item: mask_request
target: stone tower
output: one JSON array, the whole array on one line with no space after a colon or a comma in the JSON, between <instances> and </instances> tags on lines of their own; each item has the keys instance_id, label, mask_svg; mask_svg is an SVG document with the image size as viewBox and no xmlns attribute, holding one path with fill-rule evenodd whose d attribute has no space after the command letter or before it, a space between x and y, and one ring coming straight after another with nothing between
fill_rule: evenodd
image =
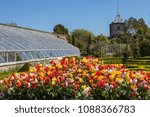
<instances>
[{"instance_id":1,"label":"stone tower","mask_svg":"<svg viewBox=\"0 0 150 117\"><path fill-rule=\"evenodd\" d=\"M110 37L111 39L116 37L119 32L125 32L125 23L122 19L119 13L119 9L118 2L117 0L117 14L115 19L110 25Z\"/></svg>"}]
</instances>

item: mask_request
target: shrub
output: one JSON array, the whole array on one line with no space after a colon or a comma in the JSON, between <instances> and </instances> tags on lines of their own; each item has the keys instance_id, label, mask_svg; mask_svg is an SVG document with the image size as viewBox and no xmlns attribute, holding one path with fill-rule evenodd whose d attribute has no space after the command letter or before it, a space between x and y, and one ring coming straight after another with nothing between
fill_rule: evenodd
<instances>
[{"instance_id":1,"label":"shrub","mask_svg":"<svg viewBox=\"0 0 150 117\"><path fill-rule=\"evenodd\" d=\"M23 72L28 71L30 66L33 66L29 63L25 63L18 71L19 72Z\"/></svg>"}]
</instances>

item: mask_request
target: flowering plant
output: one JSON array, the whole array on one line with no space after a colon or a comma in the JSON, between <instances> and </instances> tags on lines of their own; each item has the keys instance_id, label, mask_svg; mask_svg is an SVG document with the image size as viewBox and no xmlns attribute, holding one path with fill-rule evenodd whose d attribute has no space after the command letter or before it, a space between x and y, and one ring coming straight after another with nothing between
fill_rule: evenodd
<instances>
[{"instance_id":1,"label":"flowering plant","mask_svg":"<svg viewBox=\"0 0 150 117\"><path fill-rule=\"evenodd\" d=\"M2 84L6 89L0 92L4 94L4 99L150 99L150 74L143 71L131 71L125 68L122 64L118 64L104 65L100 58L93 58L88 56L83 58L73 57L69 58L67 57L60 60L56 60L50 61L50 63L46 65L39 64L34 66L30 67L29 71L25 73L15 73L8 77L3 80Z\"/></svg>"}]
</instances>

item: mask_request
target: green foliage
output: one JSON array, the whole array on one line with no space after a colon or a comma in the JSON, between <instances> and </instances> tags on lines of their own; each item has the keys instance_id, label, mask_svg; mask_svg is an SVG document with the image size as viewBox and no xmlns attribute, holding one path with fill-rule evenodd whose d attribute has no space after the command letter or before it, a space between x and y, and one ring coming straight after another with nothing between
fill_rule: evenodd
<instances>
[{"instance_id":1,"label":"green foliage","mask_svg":"<svg viewBox=\"0 0 150 117\"><path fill-rule=\"evenodd\" d=\"M65 28L62 24L58 24L54 27L53 32L56 34L69 35L69 32L67 28Z\"/></svg>"},{"instance_id":2,"label":"green foliage","mask_svg":"<svg viewBox=\"0 0 150 117\"><path fill-rule=\"evenodd\" d=\"M103 35L97 35L99 36L95 37L93 41L96 43L96 42L103 41L109 43L109 41L107 37Z\"/></svg>"},{"instance_id":3,"label":"green foliage","mask_svg":"<svg viewBox=\"0 0 150 117\"><path fill-rule=\"evenodd\" d=\"M113 38L110 40L110 44L117 44L117 38Z\"/></svg>"},{"instance_id":4,"label":"green foliage","mask_svg":"<svg viewBox=\"0 0 150 117\"><path fill-rule=\"evenodd\" d=\"M150 40L150 29L149 27L145 35L145 38Z\"/></svg>"},{"instance_id":5,"label":"green foliage","mask_svg":"<svg viewBox=\"0 0 150 117\"><path fill-rule=\"evenodd\" d=\"M106 53L107 49L107 47L108 43L104 41L100 41L96 43L92 43L90 47L91 54L96 57L104 57Z\"/></svg>"},{"instance_id":6,"label":"green foliage","mask_svg":"<svg viewBox=\"0 0 150 117\"><path fill-rule=\"evenodd\" d=\"M21 59L19 55L17 53L16 55L16 61L21 61Z\"/></svg>"},{"instance_id":7,"label":"green foliage","mask_svg":"<svg viewBox=\"0 0 150 117\"><path fill-rule=\"evenodd\" d=\"M127 34L121 32L119 33L118 33L116 41L117 43L122 44L127 42L127 37L128 39Z\"/></svg>"},{"instance_id":8,"label":"green foliage","mask_svg":"<svg viewBox=\"0 0 150 117\"><path fill-rule=\"evenodd\" d=\"M139 45L140 47L140 55L143 56L149 56L150 54L150 40L146 39L145 39L141 41Z\"/></svg>"},{"instance_id":9,"label":"green foliage","mask_svg":"<svg viewBox=\"0 0 150 117\"><path fill-rule=\"evenodd\" d=\"M105 57L107 58L103 58L105 64L121 64L122 62L122 58L120 57Z\"/></svg>"},{"instance_id":10,"label":"green foliage","mask_svg":"<svg viewBox=\"0 0 150 117\"><path fill-rule=\"evenodd\" d=\"M23 72L28 71L30 66L33 66L29 63L25 63L19 70L18 72Z\"/></svg>"},{"instance_id":11,"label":"green foliage","mask_svg":"<svg viewBox=\"0 0 150 117\"><path fill-rule=\"evenodd\" d=\"M144 57L140 57L135 60L128 60L128 68L131 70L137 70L150 71L150 57L148 56Z\"/></svg>"},{"instance_id":12,"label":"green foliage","mask_svg":"<svg viewBox=\"0 0 150 117\"><path fill-rule=\"evenodd\" d=\"M127 30L129 28L134 28L137 32L139 34L146 34L146 33L148 29L148 27L145 23L144 19L143 18L137 19L132 17L127 20L126 21L126 26Z\"/></svg>"},{"instance_id":13,"label":"green foliage","mask_svg":"<svg viewBox=\"0 0 150 117\"><path fill-rule=\"evenodd\" d=\"M150 60L131 60L127 62L130 64L143 65L150 65Z\"/></svg>"},{"instance_id":14,"label":"green foliage","mask_svg":"<svg viewBox=\"0 0 150 117\"><path fill-rule=\"evenodd\" d=\"M18 72L19 68L17 65L15 68L11 68L7 71L4 71L0 72L0 80L1 80L7 77L13 73L16 72Z\"/></svg>"},{"instance_id":15,"label":"green foliage","mask_svg":"<svg viewBox=\"0 0 150 117\"><path fill-rule=\"evenodd\" d=\"M94 37L94 34L86 30L82 29L77 29L71 32L72 40L72 44L76 46L80 49L81 53L81 55L87 55L88 48L92 41Z\"/></svg>"},{"instance_id":16,"label":"green foliage","mask_svg":"<svg viewBox=\"0 0 150 117\"><path fill-rule=\"evenodd\" d=\"M100 57L101 55L101 51L99 49L95 51L92 50L92 55L96 57Z\"/></svg>"},{"instance_id":17,"label":"green foliage","mask_svg":"<svg viewBox=\"0 0 150 117\"><path fill-rule=\"evenodd\" d=\"M150 30L145 22L143 18L137 19L132 17L130 18L129 19L125 21L126 25L125 32L127 33L118 33L117 38L118 39L114 39L110 42L112 43L127 44L128 46L128 50L127 50L129 54L129 56L131 56L135 59L136 59L141 56L149 56L150 54L150 52L148 51L150 48L149 39L150 41ZM129 33L132 33L128 30L130 30L133 29L132 34Z\"/></svg>"}]
</instances>

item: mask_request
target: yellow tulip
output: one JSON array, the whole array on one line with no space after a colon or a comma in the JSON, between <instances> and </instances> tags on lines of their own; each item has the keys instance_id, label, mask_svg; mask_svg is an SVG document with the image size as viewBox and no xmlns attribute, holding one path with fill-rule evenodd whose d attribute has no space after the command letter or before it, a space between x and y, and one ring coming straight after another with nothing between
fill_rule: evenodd
<instances>
[{"instance_id":1,"label":"yellow tulip","mask_svg":"<svg viewBox=\"0 0 150 117\"><path fill-rule=\"evenodd\" d=\"M52 81L56 81L57 80L55 76L54 78L53 76Z\"/></svg>"},{"instance_id":2,"label":"yellow tulip","mask_svg":"<svg viewBox=\"0 0 150 117\"><path fill-rule=\"evenodd\" d=\"M52 81L52 85L55 85L57 83L54 81Z\"/></svg>"},{"instance_id":3,"label":"yellow tulip","mask_svg":"<svg viewBox=\"0 0 150 117\"><path fill-rule=\"evenodd\" d=\"M110 75L110 79L113 80L115 77L115 75Z\"/></svg>"},{"instance_id":4,"label":"yellow tulip","mask_svg":"<svg viewBox=\"0 0 150 117\"><path fill-rule=\"evenodd\" d=\"M83 73L84 76L87 75L87 70L84 70Z\"/></svg>"},{"instance_id":5,"label":"yellow tulip","mask_svg":"<svg viewBox=\"0 0 150 117\"><path fill-rule=\"evenodd\" d=\"M47 73L48 75L52 75L50 74L53 72L49 71Z\"/></svg>"},{"instance_id":6,"label":"yellow tulip","mask_svg":"<svg viewBox=\"0 0 150 117\"><path fill-rule=\"evenodd\" d=\"M46 75L42 72L40 72L39 75L44 78L45 76Z\"/></svg>"},{"instance_id":7,"label":"yellow tulip","mask_svg":"<svg viewBox=\"0 0 150 117\"><path fill-rule=\"evenodd\" d=\"M135 83L134 82L131 86L132 89L135 90L137 89L137 87Z\"/></svg>"},{"instance_id":8,"label":"yellow tulip","mask_svg":"<svg viewBox=\"0 0 150 117\"><path fill-rule=\"evenodd\" d=\"M83 79L81 78L79 78L79 82L82 83L83 83Z\"/></svg>"},{"instance_id":9,"label":"yellow tulip","mask_svg":"<svg viewBox=\"0 0 150 117\"><path fill-rule=\"evenodd\" d=\"M69 73L69 75L72 79L73 78L73 74L71 73Z\"/></svg>"},{"instance_id":10,"label":"yellow tulip","mask_svg":"<svg viewBox=\"0 0 150 117\"><path fill-rule=\"evenodd\" d=\"M104 79L104 75L103 77L102 75L98 77L98 80L100 80Z\"/></svg>"},{"instance_id":11,"label":"yellow tulip","mask_svg":"<svg viewBox=\"0 0 150 117\"><path fill-rule=\"evenodd\" d=\"M140 80L144 80L144 77L142 75L137 78Z\"/></svg>"},{"instance_id":12,"label":"yellow tulip","mask_svg":"<svg viewBox=\"0 0 150 117\"><path fill-rule=\"evenodd\" d=\"M118 82L118 83L123 81L123 79L121 78L116 78L115 81Z\"/></svg>"},{"instance_id":13,"label":"yellow tulip","mask_svg":"<svg viewBox=\"0 0 150 117\"><path fill-rule=\"evenodd\" d=\"M74 57L72 59L74 63L76 60L76 58Z\"/></svg>"},{"instance_id":14,"label":"yellow tulip","mask_svg":"<svg viewBox=\"0 0 150 117\"><path fill-rule=\"evenodd\" d=\"M78 69L77 72L80 73L83 71L80 69Z\"/></svg>"},{"instance_id":15,"label":"yellow tulip","mask_svg":"<svg viewBox=\"0 0 150 117\"><path fill-rule=\"evenodd\" d=\"M90 75L95 76L96 73L95 72Z\"/></svg>"},{"instance_id":16,"label":"yellow tulip","mask_svg":"<svg viewBox=\"0 0 150 117\"><path fill-rule=\"evenodd\" d=\"M132 73L132 77L135 77L137 75L133 74Z\"/></svg>"},{"instance_id":17,"label":"yellow tulip","mask_svg":"<svg viewBox=\"0 0 150 117\"><path fill-rule=\"evenodd\" d=\"M50 65L48 67L50 71L52 68L52 66Z\"/></svg>"},{"instance_id":18,"label":"yellow tulip","mask_svg":"<svg viewBox=\"0 0 150 117\"><path fill-rule=\"evenodd\" d=\"M62 69L62 65L60 64L55 65L60 69Z\"/></svg>"},{"instance_id":19,"label":"yellow tulip","mask_svg":"<svg viewBox=\"0 0 150 117\"><path fill-rule=\"evenodd\" d=\"M129 83L130 82L130 78L128 74L125 78L127 83Z\"/></svg>"},{"instance_id":20,"label":"yellow tulip","mask_svg":"<svg viewBox=\"0 0 150 117\"><path fill-rule=\"evenodd\" d=\"M93 62L95 62L95 63L99 61L98 58L95 58L94 60L93 58Z\"/></svg>"},{"instance_id":21,"label":"yellow tulip","mask_svg":"<svg viewBox=\"0 0 150 117\"><path fill-rule=\"evenodd\" d=\"M85 57L84 59L83 57L82 62L87 63L88 61Z\"/></svg>"},{"instance_id":22,"label":"yellow tulip","mask_svg":"<svg viewBox=\"0 0 150 117\"><path fill-rule=\"evenodd\" d=\"M81 88L83 91L86 87L86 85L82 85Z\"/></svg>"},{"instance_id":23,"label":"yellow tulip","mask_svg":"<svg viewBox=\"0 0 150 117\"><path fill-rule=\"evenodd\" d=\"M106 70L102 70L102 74L105 74L106 72Z\"/></svg>"},{"instance_id":24,"label":"yellow tulip","mask_svg":"<svg viewBox=\"0 0 150 117\"><path fill-rule=\"evenodd\" d=\"M37 71L35 67L29 67L29 71L30 73L35 72Z\"/></svg>"}]
</instances>

